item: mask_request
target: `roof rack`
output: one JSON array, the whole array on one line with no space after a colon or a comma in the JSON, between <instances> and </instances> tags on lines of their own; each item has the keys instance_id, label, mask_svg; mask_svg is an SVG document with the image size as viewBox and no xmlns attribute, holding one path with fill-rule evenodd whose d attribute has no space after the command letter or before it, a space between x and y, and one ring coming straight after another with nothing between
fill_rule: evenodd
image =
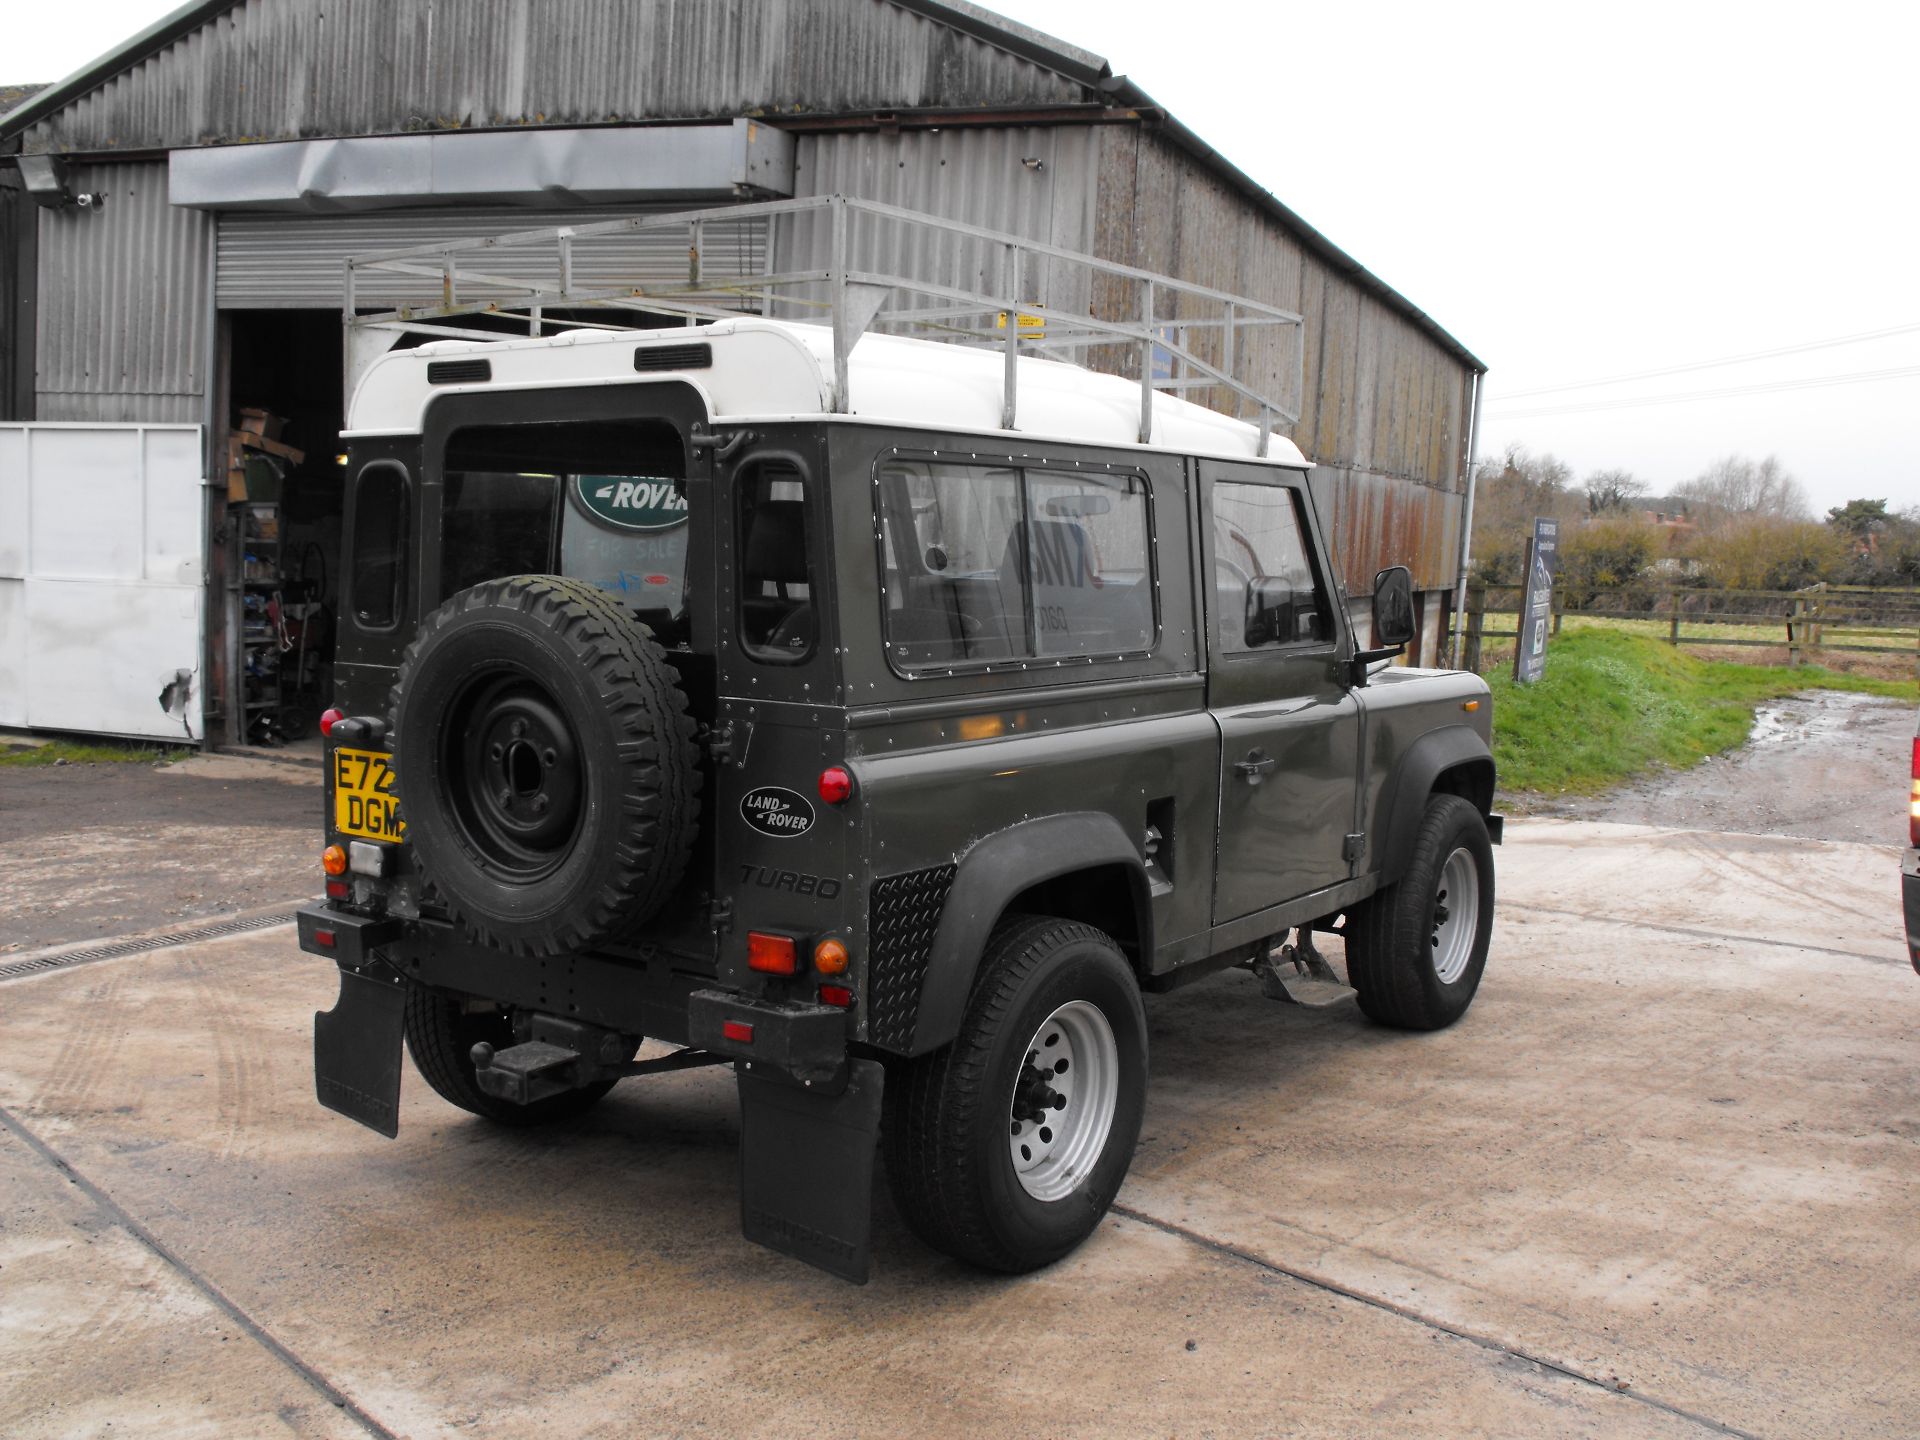
<instances>
[{"instance_id":1,"label":"roof rack","mask_svg":"<svg viewBox=\"0 0 1920 1440\"><path fill-rule=\"evenodd\" d=\"M1273 427L1298 421L1304 364L1303 317L1263 302L1036 241L867 200L831 195L545 228L373 253L347 259L343 302L349 394L357 374L406 333L499 341L503 332L446 322L484 316L536 336L555 328L654 329L663 315L697 323L749 314L830 324L833 338L832 410L847 412L849 352L868 330L998 348L1006 356L1001 425L1014 428L1020 354L1061 353L1082 365L1140 380L1140 441L1151 442L1154 392L1210 391L1215 408L1256 420L1262 456ZM687 235L686 279L643 285L623 283L607 256L641 232L664 231ZM725 235L765 222L764 245L734 247L761 256L760 274L727 266ZM420 302L361 314L362 298L376 290L383 297L420 293Z\"/></svg>"}]
</instances>

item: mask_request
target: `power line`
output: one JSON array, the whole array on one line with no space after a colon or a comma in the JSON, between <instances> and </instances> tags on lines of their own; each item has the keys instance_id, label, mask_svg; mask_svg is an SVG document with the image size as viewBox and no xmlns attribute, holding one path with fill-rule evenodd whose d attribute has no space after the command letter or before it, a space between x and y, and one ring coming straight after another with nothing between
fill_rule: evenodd
<instances>
[{"instance_id":1,"label":"power line","mask_svg":"<svg viewBox=\"0 0 1920 1440\"><path fill-rule=\"evenodd\" d=\"M1625 397L1564 406L1515 411L1501 410L1498 405L1489 405L1489 416L1494 419L1507 420L1698 402L1760 394L1868 383L1920 375L1920 365L1834 375L1647 397Z\"/></svg>"},{"instance_id":2,"label":"power line","mask_svg":"<svg viewBox=\"0 0 1920 1440\"><path fill-rule=\"evenodd\" d=\"M1605 378L1513 392L1488 400L1491 405L1514 400L1604 386L1701 370L1748 363L1764 359L1872 341L1920 331L1920 323L1912 323L1869 332L1798 343L1791 345Z\"/></svg>"}]
</instances>

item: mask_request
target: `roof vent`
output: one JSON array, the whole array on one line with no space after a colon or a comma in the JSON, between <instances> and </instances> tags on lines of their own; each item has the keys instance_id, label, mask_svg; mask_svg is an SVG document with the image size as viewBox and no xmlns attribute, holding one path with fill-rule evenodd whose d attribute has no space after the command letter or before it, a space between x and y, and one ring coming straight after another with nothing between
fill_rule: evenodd
<instances>
[{"instance_id":1,"label":"roof vent","mask_svg":"<svg viewBox=\"0 0 1920 1440\"><path fill-rule=\"evenodd\" d=\"M712 353L710 344L704 342L642 348L637 348L634 355L634 369L640 372L701 369L712 368Z\"/></svg>"},{"instance_id":2,"label":"roof vent","mask_svg":"<svg viewBox=\"0 0 1920 1440\"><path fill-rule=\"evenodd\" d=\"M431 361L427 368L427 376L430 384L453 384L491 381L492 376L490 360L483 358L457 360Z\"/></svg>"}]
</instances>

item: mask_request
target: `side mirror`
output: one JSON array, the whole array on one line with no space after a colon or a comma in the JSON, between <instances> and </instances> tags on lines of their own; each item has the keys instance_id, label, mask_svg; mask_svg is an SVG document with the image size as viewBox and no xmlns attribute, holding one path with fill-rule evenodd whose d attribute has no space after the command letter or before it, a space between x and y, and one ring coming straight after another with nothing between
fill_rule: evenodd
<instances>
[{"instance_id":1,"label":"side mirror","mask_svg":"<svg viewBox=\"0 0 1920 1440\"><path fill-rule=\"evenodd\" d=\"M1398 654L1415 636L1411 573L1406 566L1393 566L1376 573L1372 606L1372 624L1375 648L1357 651L1351 662L1350 681L1355 688L1368 684L1370 665Z\"/></svg>"},{"instance_id":2,"label":"side mirror","mask_svg":"<svg viewBox=\"0 0 1920 1440\"><path fill-rule=\"evenodd\" d=\"M1294 588L1287 579L1275 577L1260 577L1247 582L1244 642L1251 647L1291 641Z\"/></svg>"},{"instance_id":3,"label":"side mirror","mask_svg":"<svg viewBox=\"0 0 1920 1440\"><path fill-rule=\"evenodd\" d=\"M1398 648L1412 642L1416 634L1411 573L1407 566L1393 566L1376 573L1372 606L1373 634L1375 646Z\"/></svg>"}]
</instances>

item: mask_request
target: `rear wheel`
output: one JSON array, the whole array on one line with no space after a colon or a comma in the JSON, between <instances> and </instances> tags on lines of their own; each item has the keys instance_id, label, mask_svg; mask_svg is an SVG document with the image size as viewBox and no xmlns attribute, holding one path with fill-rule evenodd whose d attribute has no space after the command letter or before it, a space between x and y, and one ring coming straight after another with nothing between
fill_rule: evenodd
<instances>
[{"instance_id":1,"label":"rear wheel","mask_svg":"<svg viewBox=\"0 0 1920 1440\"><path fill-rule=\"evenodd\" d=\"M1044 917L1011 917L993 932L959 1036L948 1049L902 1064L888 1080L882 1150L895 1202L912 1228L931 1246L980 1267L1017 1274L1062 1258L1084 1240L1107 1211L1131 1161L1144 1109L1147 1046L1143 1006L1131 970L1110 937L1086 925Z\"/></svg>"},{"instance_id":2,"label":"rear wheel","mask_svg":"<svg viewBox=\"0 0 1920 1440\"><path fill-rule=\"evenodd\" d=\"M507 1126L526 1127L574 1118L588 1110L611 1090L616 1081L602 1081L522 1106L479 1089L470 1050L482 1040L502 1051L515 1043L511 1013L505 1009L412 985L409 989L404 1012L404 1032L408 1051L421 1075L442 1098L455 1106Z\"/></svg>"},{"instance_id":3,"label":"rear wheel","mask_svg":"<svg viewBox=\"0 0 1920 1440\"><path fill-rule=\"evenodd\" d=\"M1460 797L1443 793L1429 799L1406 872L1350 913L1346 933L1349 978L1364 1012L1377 1022L1402 1028L1430 1030L1449 1026L1467 1011L1477 990L1487 958L1494 906L1494 868L1485 821L1476 807Z\"/></svg>"}]
</instances>

